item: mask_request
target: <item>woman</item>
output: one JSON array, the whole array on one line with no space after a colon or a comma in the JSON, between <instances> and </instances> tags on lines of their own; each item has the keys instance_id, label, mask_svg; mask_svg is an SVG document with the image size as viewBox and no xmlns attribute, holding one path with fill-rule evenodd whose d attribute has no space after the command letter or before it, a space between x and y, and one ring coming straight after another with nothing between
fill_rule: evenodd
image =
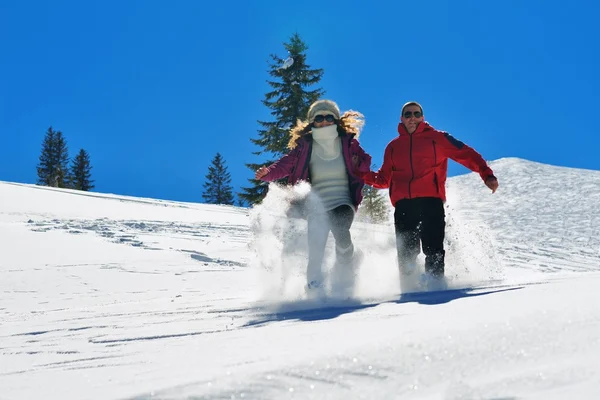
<instances>
[{"instance_id":1,"label":"woman","mask_svg":"<svg viewBox=\"0 0 600 400\"><path fill-rule=\"evenodd\" d=\"M364 123L364 115L355 111L348 111L341 115L337 104L329 100L318 100L310 106L306 121L299 120L290 133L290 139L288 147L291 151L269 167L263 166L256 171L255 179L270 182L287 177L289 184L293 185L300 181L309 181L314 192L321 201L325 215L313 209L308 215L308 236L309 252L307 272L307 288L312 289L322 288L322 265L328 233L332 231L336 246L336 267L344 266L349 267L355 264L360 256L352 241L350 230L355 214L362 199L363 180L354 174L370 170L371 157L364 151L357 140ZM327 224L323 227L324 220Z\"/></svg>"}]
</instances>

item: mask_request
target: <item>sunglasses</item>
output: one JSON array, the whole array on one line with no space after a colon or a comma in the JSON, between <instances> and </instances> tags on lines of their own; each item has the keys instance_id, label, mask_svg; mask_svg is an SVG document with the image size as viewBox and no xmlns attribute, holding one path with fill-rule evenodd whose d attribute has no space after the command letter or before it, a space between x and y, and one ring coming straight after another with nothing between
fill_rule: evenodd
<instances>
[{"instance_id":1,"label":"sunglasses","mask_svg":"<svg viewBox=\"0 0 600 400\"><path fill-rule=\"evenodd\" d=\"M410 111L405 111L403 115L405 119L406 118L410 118L414 115L415 118L421 118L423 115L423 113L419 111L412 112Z\"/></svg>"},{"instance_id":2,"label":"sunglasses","mask_svg":"<svg viewBox=\"0 0 600 400\"><path fill-rule=\"evenodd\" d=\"M322 115L318 115L314 118L314 122L318 123L322 123L324 121L330 122L334 122L335 120L334 116L332 115L325 115L327 116Z\"/></svg>"}]
</instances>

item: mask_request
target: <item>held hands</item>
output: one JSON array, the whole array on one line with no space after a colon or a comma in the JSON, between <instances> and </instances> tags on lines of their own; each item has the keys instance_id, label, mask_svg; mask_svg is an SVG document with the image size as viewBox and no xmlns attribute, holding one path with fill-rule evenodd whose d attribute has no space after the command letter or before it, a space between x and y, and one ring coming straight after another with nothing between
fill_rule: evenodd
<instances>
[{"instance_id":1,"label":"held hands","mask_svg":"<svg viewBox=\"0 0 600 400\"><path fill-rule=\"evenodd\" d=\"M255 179L258 180L259 180L269 172L267 168L265 166L261 166L256 172L255 175Z\"/></svg>"},{"instance_id":2,"label":"held hands","mask_svg":"<svg viewBox=\"0 0 600 400\"><path fill-rule=\"evenodd\" d=\"M369 170L368 166L361 164L360 159L358 155L353 155L352 158L352 163L353 171L354 175L355 175L362 178Z\"/></svg>"},{"instance_id":3,"label":"held hands","mask_svg":"<svg viewBox=\"0 0 600 400\"><path fill-rule=\"evenodd\" d=\"M498 188L499 184L497 178L493 176L489 176L485 181L485 185L490 189L491 189L492 193L496 193L495 192Z\"/></svg>"}]
</instances>

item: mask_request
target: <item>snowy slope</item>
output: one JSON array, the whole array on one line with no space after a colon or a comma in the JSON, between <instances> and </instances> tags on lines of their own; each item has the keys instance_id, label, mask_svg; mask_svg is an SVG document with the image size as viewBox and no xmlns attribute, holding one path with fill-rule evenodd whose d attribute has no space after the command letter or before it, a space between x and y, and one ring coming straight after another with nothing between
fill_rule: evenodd
<instances>
[{"instance_id":1,"label":"snowy slope","mask_svg":"<svg viewBox=\"0 0 600 400\"><path fill-rule=\"evenodd\" d=\"M491 163L502 187L492 196L475 174L451 178L448 184L448 272L453 290L441 293L400 294L393 253L392 225L355 224L352 235L369 256L358 272L357 290L352 300L309 301L302 298L301 240L295 239L295 252L281 263L281 228L302 230L302 220L280 220L276 204L252 210L72 191L0 182L0 399L81 399L280 398L533 399L594 399L600 397L600 291L600 172L550 166L517 159L504 159Z\"/></svg>"},{"instance_id":2,"label":"snowy slope","mask_svg":"<svg viewBox=\"0 0 600 400\"><path fill-rule=\"evenodd\" d=\"M553 166L507 157L490 164L500 180L501 188L494 196L488 196L486 191L481 189L481 183L477 175L472 174L451 178L448 186L453 204L457 204L466 222L482 220L494 234L505 265L530 269L541 272L598 270L600 265L600 172Z\"/></svg>"}]
</instances>

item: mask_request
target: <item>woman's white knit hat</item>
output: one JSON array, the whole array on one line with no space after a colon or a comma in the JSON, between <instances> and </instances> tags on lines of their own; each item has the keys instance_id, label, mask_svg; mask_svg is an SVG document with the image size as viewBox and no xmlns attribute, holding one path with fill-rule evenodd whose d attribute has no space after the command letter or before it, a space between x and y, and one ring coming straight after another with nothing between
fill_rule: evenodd
<instances>
[{"instance_id":1,"label":"woman's white knit hat","mask_svg":"<svg viewBox=\"0 0 600 400\"><path fill-rule=\"evenodd\" d=\"M318 100L311 105L308 112L308 119L310 123L314 122L314 118L318 115L325 115L329 114L333 115L336 120L340 120L340 110L337 104L330 100Z\"/></svg>"}]
</instances>

